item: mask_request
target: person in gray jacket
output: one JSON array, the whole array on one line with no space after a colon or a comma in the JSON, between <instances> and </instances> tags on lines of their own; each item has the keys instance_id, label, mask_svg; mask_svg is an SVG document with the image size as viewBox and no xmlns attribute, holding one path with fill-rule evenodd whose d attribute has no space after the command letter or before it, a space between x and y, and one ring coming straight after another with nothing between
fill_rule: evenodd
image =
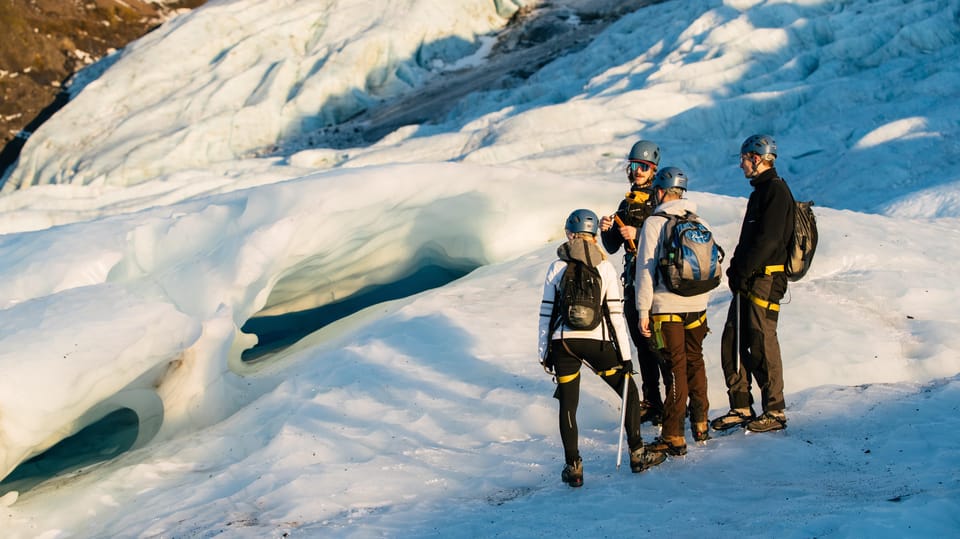
<instances>
[{"instance_id":1,"label":"person in gray jacket","mask_svg":"<svg viewBox=\"0 0 960 539\"><path fill-rule=\"evenodd\" d=\"M667 389L664 401L664 416L660 438L647 446L647 451L657 451L672 455L684 455L687 451L684 430L685 415L689 408L692 435L695 441L702 442L709 438L707 426L709 405L702 343L708 331L706 316L709 292L687 297L670 292L657 274L658 261L662 258L664 231L669 219L657 213L681 216L696 212L696 203L682 198L689 180L682 170L676 167L665 167L658 172L653 182L654 197L658 205L654 214L647 218L640 233L636 272L637 308L640 315L640 332L655 342L667 367L664 381ZM698 221L706 225L702 219L695 217Z\"/></svg>"},{"instance_id":2,"label":"person in gray jacket","mask_svg":"<svg viewBox=\"0 0 960 539\"><path fill-rule=\"evenodd\" d=\"M578 427L576 417L579 399L581 365L585 365L620 395L627 383L625 426L630 454L630 463L632 472L640 472L663 461L663 454L645 452L640 430L641 426L639 392L630 374L633 370L629 337L624 319L622 291L617 271L597 244L596 237L599 230L599 220L593 211L581 208L571 213L566 222L565 231L568 240L557 249L558 258L548 267L544 283L540 312L538 354L544 369L556 378L557 388L554 395L559 401L559 424L566 464L561 474L562 481L574 487L583 486L583 468L578 446ZM597 268L600 276L603 320L594 330L576 330L567 325L556 307L561 297L561 282L571 260L577 260Z\"/></svg>"}]
</instances>

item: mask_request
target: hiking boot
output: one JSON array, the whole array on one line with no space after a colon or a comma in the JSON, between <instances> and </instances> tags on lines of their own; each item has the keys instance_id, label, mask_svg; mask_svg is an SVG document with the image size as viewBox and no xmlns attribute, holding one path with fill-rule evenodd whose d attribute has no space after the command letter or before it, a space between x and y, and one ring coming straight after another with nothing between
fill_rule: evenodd
<instances>
[{"instance_id":1,"label":"hiking boot","mask_svg":"<svg viewBox=\"0 0 960 539\"><path fill-rule=\"evenodd\" d=\"M632 473L638 473L648 469L661 463L666 459L666 454L647 450L644 446L630 452L630 465Z\"/></svg>"},{"instance_id":2,"label":"hiking boot","mask_svg":"<svg viewBox=\"0 0 960 539\"><path fill-rule=\"evenodd\" d=\"M746 429L752 432L766 432L786 429L786 418L784 412L780 411L767 411L758 418L748 423Z\"/></svg>"},{"instance_id":3,"label":"hiking boot","mask_svg":"<svg viewBox=\"0 0 960 539\"><path fill-rule=\"evenodd\" d=\"M654 426L661 426L662 422L663 412L662 407L655 407L648 402L650 401L641 401L641 423L650 423Z\"/></svg>"},{"instance_id":4,"label":"hiking boot","mask_svg":"<svg viewBox=\"0 0 960 539\"><path fill-rule=\"evenodd\" d=\"M582 461L579 457L573 464L567 464L562 471L561 478L563 482L568 484L572 487L579 487L583 485L583 474Z\"/></svg>"},{"instance_id":5,"label":"hiking boot","mask_svg":"<svg viewBox=\"0 0 960 539\"><path fill-rule=\"evenodd\" d=\"M754 414L750 408L737 408L731 410L725 415L713 420L710 425L714 430L723 431L736 427L745 425L755 418Z\"/></svg>"},{"instance_id":6,"label":"hiking boot","mask_svg":"<svg viewBox=\"0 0 960 539\"><path fill-rule=\"evenodd\" d=\"M659 437L650 444L645 445L647 452L654 452L664 454L662 455L681 456L686 455L687 451L686 441L681 437Z\"/></svg>"},{"instance_id":7,"label":"hiking boot","mask_svg":"<svg viewBox=\"0 0 960 539\"><path fill-rule=\"evenodd\" d=\"M691 432L694 440L701 443L705 442L710 439L707 422L703 421L701 422L695 422L691 423Z\"/></svg>"}]
</instances>

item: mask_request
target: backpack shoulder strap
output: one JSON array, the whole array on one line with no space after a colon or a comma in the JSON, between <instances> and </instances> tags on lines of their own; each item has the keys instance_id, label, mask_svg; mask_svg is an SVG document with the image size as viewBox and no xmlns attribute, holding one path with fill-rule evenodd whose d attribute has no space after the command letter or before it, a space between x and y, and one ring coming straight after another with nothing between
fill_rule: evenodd
<instances>
[{"instance_id":1,"label":"backpack shoulder strap","mask_svg":"<svg viewBox=\"0 0 960 539\"><path fill-rule=\"evenodd\" d=\"M619 347L617 342L616 333L612 320L612 316L606 304L606 298L604 298L602 311L603 315L603 322L602 326L604 327L603 341L606 342L608 333L610 336L609 341L611 342L618 359L618 361L623 361L623 354ZM601 344L601 349L603 349L603 344Z\"/></svg>"},{"instance_id":2,"label":"backpack shoulder strap","mask_svg":"<svg viewBox=\"0 0 960 539\"><path fill-rule=\"evenodd\" d=\"M556 285L554 285L555 295L550 318L549 331L551 334L562 326L562 322L560 314L560 310L562 306L564 289L563 291L563 283L569 272L573 263L571 260L566 260L566 267L563 273L560 275Z\"/></svg>"},{"instance_id":3,"label":"backpack shoulder strap","mask_svg":"<svg viewBox=\"0 0 960 539\"><path fill-rule=\"evenodd\" d=\"M661 211L651 215L664 218L665 222L661 231L661 239L663 243L667 241L672 237L673 225L682 217Z\"/></svg>"},{"instance_id":4,"label":"backpack shoulder strap","mask_svg":"<svg viewBox=\"0 0 960 539\"><path fill-rule=\"evenodd\" d=\"M659 260L663 256L664 250L670 248L670 244L673 240L675 226L682 217L677 215L659 211L653 215L665 218L665 222L660 232L660 240L654 254L657 262L656 268L653 273L653 279L654 287L659 286L661 279L661 272Z\"/></svg>"}]
</instances>

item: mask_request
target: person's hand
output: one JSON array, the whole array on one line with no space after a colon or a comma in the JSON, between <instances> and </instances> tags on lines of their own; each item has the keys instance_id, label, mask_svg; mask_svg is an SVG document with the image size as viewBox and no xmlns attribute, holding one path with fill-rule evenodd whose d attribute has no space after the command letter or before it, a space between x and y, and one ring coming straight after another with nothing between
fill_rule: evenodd
<instances>
[{"instance_id":1,"label":"person's hand","mask_svg":"<svg viewBox=\"0 0 960 539\"><path fill-rule=\"evenodd\" d=\"M611 228L614 222L612 216L602 216L600 223L600 231L605 232Z\"/></svg>"},{"instance_id":2,"label":"person's hand","mask_svg":"<svg viewBox=\"0 0 960 539\"><path fill-rule=\"evenodd\" d=\"M740 292L743 288L743 283L741 278L738 272L734 271L732 267L729 267L726 273L728 286L731 292L735 295Z\"/></svg>"},{"instance_id":3,"label":"person's hand","mask_svg":"<svg viewBox=\"0 0 960 539\"><path fill-rule=\"evenodd\" d=\"M639 322L639 328L642 336L647 337L647 338L651 337L650 322L650 318L641 318Z\"/></svg>"},{"instance_id":4,"label":"person's hand","mask_svg":"<svg viewBox=\"0 0 960 539\"><path fill-rule=\"evenodd\" d=\"M636 237L637 231L636 227L629 226L625 225L620 227L620 232L624 240L629 240L633 241Z\"/></svg>"},{"instance_id":5,"label":"person's hand","mask_svg":"<svg viewBox=\"0 0 960 539\"><path fill-rule=\"evenodd\" d=\"M632 359L628 359L621 361L620 366L623 372L632 374L635 372L633 366L634 364Z\"/></svg>"},{"instance_id":6,"label":"person's hand","mask_svg":"<svg viewBox=\"0 0 960 539\"><path fill-rule=\"evenodd\" d=\"M554 367L552 363L549 358L547 359L540 359L540 363L544 370L547 374L554 375Z\"/></svg>"}]
</instances>

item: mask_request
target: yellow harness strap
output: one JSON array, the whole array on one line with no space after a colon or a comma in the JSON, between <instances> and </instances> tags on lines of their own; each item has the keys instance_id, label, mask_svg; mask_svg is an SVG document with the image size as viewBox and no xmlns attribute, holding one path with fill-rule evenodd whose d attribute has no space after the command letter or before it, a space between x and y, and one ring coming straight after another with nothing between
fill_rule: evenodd
<instances>
[{"instance_id":1,"label":"yellow harness strap","mask_svg":"<svg viewBox=\"0 0 960 539\"><path fill-rule=\"evenodd\" d=\"M704 313L696 320L684 326L685 329L693 329L702 325L706 322L706 314Z\"/></svg>"},{"instance_id":2,"label":"yellow harness strap","mask_svg":"<svg viewBox=\"0 0 960 539\"><path fill-rule=\"evenodd\" d=\"M676 314L656 314L652 316L653 324L652 332L655 346L659 350L665 348L665 343L662 331L662 324L665 322L683 322L683 317ZM684 325L684 329L692 329L700 326L706 322L706 312L696 320Z\"/></svg>"},{"instance_id":3,"label":"yellow harness strap","mask_svg":"<svg viewBox=\"0 0 960 539\"><path fill-rule=\"evenodd\" d=\"M558 384L568 383L576 379L580 375L580 371L573 374L562 376L558 376L557 379ZM603 371L597 371L596 374L603 377L611 376L623 371L619 366Z\"/></svg>"},{"instance_id":4,"label":"yellow harness strap","mask_svg":"<svg viewBox=\"0 0 960 539\"><path fill-rule=\"evenodd\" d=\"M764 309L775 311L780 311L780 305L776 303L767 301L763 299L751 292L747 294L747 297L750 301Z\"/></svg>"},{"instance_id":5,"label":"yellow harness strap","mask_svg":"<svg viewBox=\"0 0 960 539\"><path fill-rule=\"evenodd\" d=\"M652 318L654 322L654 329L659 330L663 322L681 322L683 321L682 317L676 314L655 314Z\"/></svg>"},{"instance_id":6,"label":"yellow harness strap","mask_svg":"<svg viewBox=\"0 0 960 539\"><path fill-rule=\"evenodd\" d=\"M660 331L663 322L683 322L683 318L676 314L659 314L653 315L654 327L654 331ZM692 329L698 327L706 322L706 315L705 313L696 320L684 325L684 329Z\"/></svg>"},{"instance_id":7,"label":"yellow harness strap","mask_svg":"<svg viewBox=\"0 0 960 539\"><path fill-rule=\"evenodd\" d=\"M619 372L621 372L621 368L619 367L614 367L616 368L612 368L605 371L598 371L597 374L598 375L602 377L605 377L613 375Z\"/></svg>"},{"instance_id":8,"label":"yellow harness strap","mask_svg":"<svg viewBox=\"0 0 960 539\"><path fill-rule=\"evenodd\" d=\"M772 265L764 267L764 273L767 275L771 275L778 272L785 272L785 266L781 264L782 265Z\"/></svg>"}]
</instances>

